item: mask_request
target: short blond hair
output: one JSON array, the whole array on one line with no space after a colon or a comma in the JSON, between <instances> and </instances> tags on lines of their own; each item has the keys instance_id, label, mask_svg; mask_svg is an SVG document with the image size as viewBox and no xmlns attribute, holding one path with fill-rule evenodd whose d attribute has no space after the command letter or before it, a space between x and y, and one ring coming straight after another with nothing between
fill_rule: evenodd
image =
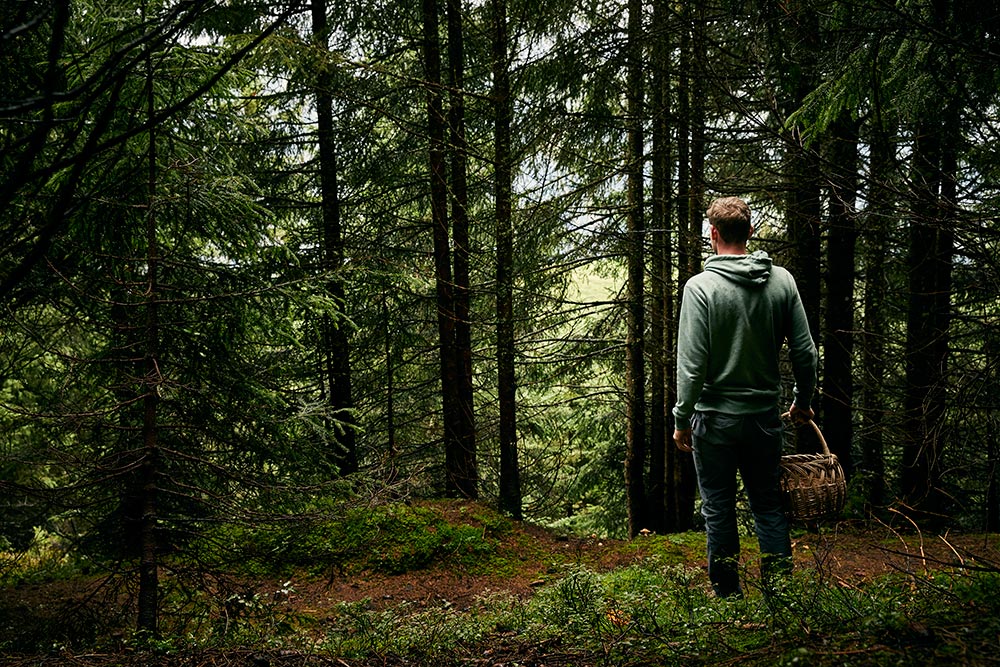
<instances>
[{"instance_id":1,"label":"short blond hair","mask_svg":"<svg viewBox=\"0 0 1000 667\"><path fill-rule=\"evenodd\" d=\"M751 217L750 210L746 202L737 197L724 197L715 199L710 205L707 211L707 216L711 225L717 229L723 241L730 244L744 242L749 238L751 226Z\"/></svg>"}]
</instances>

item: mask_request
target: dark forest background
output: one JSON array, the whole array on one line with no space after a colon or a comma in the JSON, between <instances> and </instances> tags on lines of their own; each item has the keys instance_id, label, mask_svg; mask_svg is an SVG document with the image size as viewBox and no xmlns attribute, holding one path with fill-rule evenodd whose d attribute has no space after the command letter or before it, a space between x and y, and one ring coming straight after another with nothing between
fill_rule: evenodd
<instances>
[{"instance_id":1,"label":"dark forest background","mask_svg":"<svg viewBox=\"0 0 1000 667\"><path fill-rule=\"evenodd\" d=\"M450 0L337 2L3 0L0 11L0 548L14 554L44 538L96 561L117 563L135 577L140 627L155 628L159 569L168 553L203 554L205 540L394 497L477 498L520 520L616 537L690 530L697 520L692 464L672 446L673 352L680 288L707 255L703 210L714 196L742 195L754 210L755 248L763 248L796 276L822 358L816 419L849 476L849 517L904 515L917 524L990 532L1000 531L1000 417L1000 181L1000 8L977 0L599 1ZM788 442L805 452L817 445L803 435Z\"/></svg>"}]
</instances>

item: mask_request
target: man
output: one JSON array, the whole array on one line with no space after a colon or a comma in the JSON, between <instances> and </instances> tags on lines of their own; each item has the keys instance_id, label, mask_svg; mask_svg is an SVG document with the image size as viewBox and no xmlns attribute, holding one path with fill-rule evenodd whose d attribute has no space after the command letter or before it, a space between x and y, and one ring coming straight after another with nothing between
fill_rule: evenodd
<instances>
[{"instance_id":1,"label":"man","mask_svg":"<svg viewBox=\"0 0 1000 667\"><path fill-rule=\"evenodd\" d=\"M778 408L780 390L779 349L787 339L796 385L790 413L793 420L804 423L814 416L810 404L815 385L817 353L792 274L773 263L763 250L747 254L746 244L753 231L748 205L737 197L717 198L707 210L714 256L706 260L704 271L686 281L679 320L677 359L677 402L674 408L676 445L681 451L693 452L707 534L710 581L717 596L725 597L742 595L738 569L740 546L736 516L737 470L747 491L761 553L761 573L765 581L791 569L791 550L788 525L779 485L783 430Z\"/></svg>"}]
</instances>

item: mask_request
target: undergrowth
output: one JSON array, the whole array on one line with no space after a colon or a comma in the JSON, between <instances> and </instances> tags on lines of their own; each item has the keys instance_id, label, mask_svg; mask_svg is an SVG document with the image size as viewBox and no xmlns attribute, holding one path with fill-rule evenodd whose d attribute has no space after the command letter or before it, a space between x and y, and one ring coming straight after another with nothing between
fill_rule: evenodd
<instances>
[{"instance_id":1,"label":"undergrowth","mask_svg":"<svg viewBox=\"0 0 1000 667\"><path fill-rule=\"evenodd\" d=\"M345 508L341 505L300 508L290 519L265 526L218 526L198 542L203 561L255 575L300 572L318 576L333 574L345 575L365 571L393 574L401 574L435 565L468 569L502 567L498 560L499 539L512 531L512 522L501 515L482 512L462 523L450 522L432 507L399 503L369 506L364 505Z\"/></svg>"},{"instance_id":2,"label":"undergrowth","mask_svg":"<svg viewBox=\"0 0 1000 667\"><path fill-rule=\"evenodd\" d=\"M650 537L631 565L606 572L582 563L562 562L527 600L505 593L485 594L465 609L447 605L429 608L406 603L382 610L368 600L305 611L286 603L295 595L292 579L277 578L269 590L246 584L263 571L270 577L292 570L322 575L330 567L391 573L433 566L472 572L502 573L515 566L505 554L505 542L525 539L505 517L483 510L449 518L432 508L400 505L295 523L295 529L260 532L233 530L215 535L202 555L238 540L247 556L238 571L185 581L180 568L166 569L163 580L162 636L154 640L109 626L111 615L94 614L72 637L64 614L55 609L46 623L32 629L24 625L22 610L0 604L0 653L81 651L166 657L208 651L278 652L285 664L312 664L307 657L355 665L432 664L436 667L488 664L617 665L856 665L995 664L1000 625L1000 574L993 565L894 574L855 583L832 578L820 568L804 568L765 591L755 577L756 564L751 554L745 565L746 596L737 600L718 600L711 595L703 569L678 562L672 547L702 542L703 534ZM8 562L4 586L29 585L42 573L73 572L72 564L39 548L16 567ZM127 614L128 588L105 584L101 604L122 603Z\"/></svg>"},{"instance_id":3,"label":"undergrowth","mask_svg":"<svg viewBox=\"0 0 1000 667\"><path fill-rule=\"evenodd\" d=\"M751 590L742 600L714 600L707 591L701 571L653 560L604 574L583 568L572 571L525 602L506 595L483 596L470 610L397 608L390 611L368 611L364 603L340 606L328 624L305 628L299 637L310 637L310 651L357 660L387 655L418 664L474 665L501 647L526 655L539 646L578 665L689 665L693 664L822 665L861 664L878 665L993 664L1000 623L1000 575L994 572L950 571L925 579L893 575L858 587L824 581L813 572L797 573L774 591Z\"/></svg>"}]
</instances>

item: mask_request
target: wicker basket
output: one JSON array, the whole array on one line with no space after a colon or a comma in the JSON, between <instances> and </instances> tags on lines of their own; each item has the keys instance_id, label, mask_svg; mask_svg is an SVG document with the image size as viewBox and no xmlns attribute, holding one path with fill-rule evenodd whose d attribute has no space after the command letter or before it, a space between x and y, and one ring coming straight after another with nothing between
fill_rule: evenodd
<instances>
[{"instance_id":1,"label":"wicker basket","mask_svg":"<svg viewBox=\"0 0 1000 667\"><path fill-rule=\"evenodd\" d=\"M846 498L846 479L842 468L836 456L830 452L826 441L816 423L810 419L808 423L814 428L822 447L822 453L785 455L781 460L781 486L786 502L789 519L807 521L833 518L840 514L844 506Z\"/></svg>"}]
</instances>

